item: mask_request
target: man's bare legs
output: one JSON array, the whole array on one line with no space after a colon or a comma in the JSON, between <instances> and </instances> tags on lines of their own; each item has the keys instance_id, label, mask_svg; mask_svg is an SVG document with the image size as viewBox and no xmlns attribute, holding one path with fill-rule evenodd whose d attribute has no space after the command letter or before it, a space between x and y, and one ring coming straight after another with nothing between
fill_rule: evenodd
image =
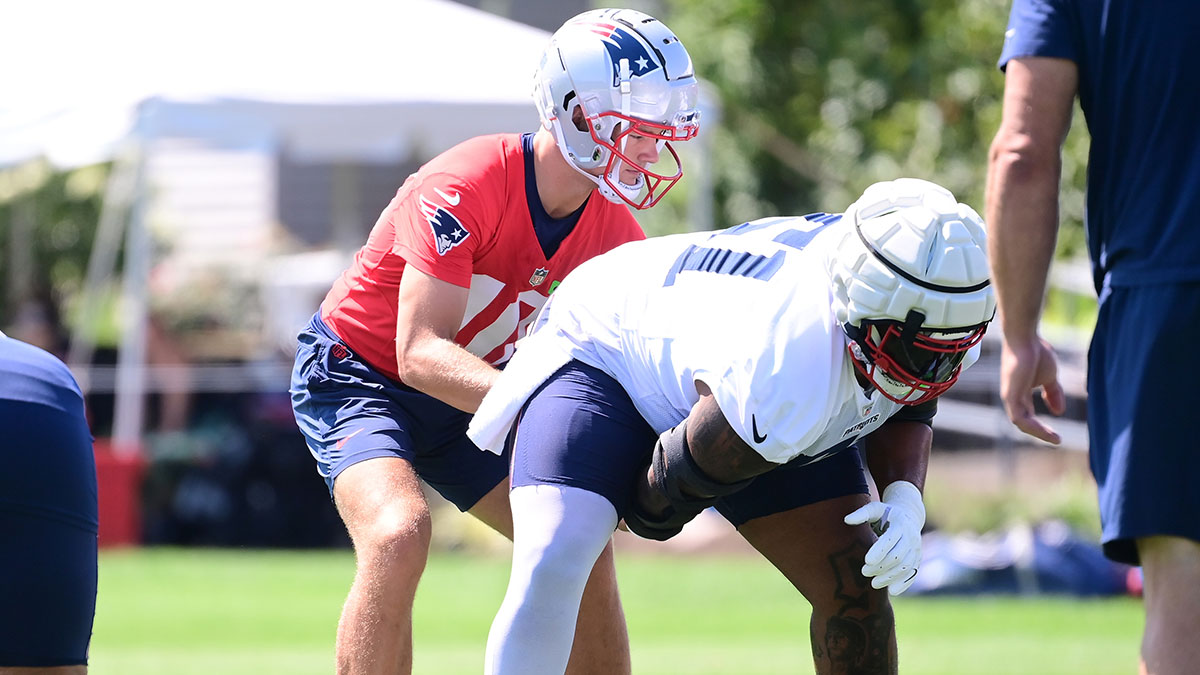
<instances>
[{"instance_id":1,"label":"man's bare legs","mask_svg":"<svg viewBox=\"0 0 1200 675\"><path fill-rule=\"evenodd\" d=\"M410 463L400 458L377 458L354 464L342 472L335 481L335 502L352 540L356 556L356 573L339 622L336 647L337 674L342 675L406 675L412 671L412 609L417 585L426 563L431 537L430 514L420 483Z\"/></svg>"},{"instance_id":2,"label":"man's bare legs","mask_svg":"<svg viewBox=\"0 0 1200 675\"><path fill-rule=\"evenodd\" d=\"M1159 536L1139 539L1137 543L1144 574L1144 598L1146 622L1141 649L1140 673L1144 675L1179 675L1195 673L1200 669L1200 642L1195 638L1200 630L1200 542L1178 537Z\"/></svg>"}]
</instances>

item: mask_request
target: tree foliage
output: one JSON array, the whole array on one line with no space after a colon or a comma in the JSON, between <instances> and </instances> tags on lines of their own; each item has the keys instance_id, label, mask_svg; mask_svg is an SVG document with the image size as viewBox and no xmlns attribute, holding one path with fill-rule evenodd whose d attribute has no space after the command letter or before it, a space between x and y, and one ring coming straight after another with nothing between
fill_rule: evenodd
<instances>
[{"instance_id":1,"label":"tree foliage","mask_svg":"<svg viewBox=\"0 0 1200 675\"><path fill-rule=\"evenodd\" d=\"M0 170L0 269L6 270L0 277L0 327L20 331L26 324L37 324L53 333L61 330L61 313L82 289L100 215L108 165L103 164L67 171L59 170L40 160ZM61 340L63 335L50 335L53 341ZM63 344L49 344L53 348L61 349Z\"/></svg>"},{"instance_id":2,"label":"tree foliage","mask_svg":"<svg viewBox=\"0 0 1200 675\"><path fill-rule=\"evenodd\" d=\"M982 211L988 147L1000 121L1003 75L996 67L1010 6L1007 0L690 0L665 0L662 17L686 43L699 76L712 84L722 106L721 123L701 130L714 135L717 224L729 224L768 215L842 210L873 182L904 176L922 177L946 186L962 200ZM1068 143L1064 182L1064 248L1078 248L1086 132L1074 132Z\"/></svg>"}]
</instances>

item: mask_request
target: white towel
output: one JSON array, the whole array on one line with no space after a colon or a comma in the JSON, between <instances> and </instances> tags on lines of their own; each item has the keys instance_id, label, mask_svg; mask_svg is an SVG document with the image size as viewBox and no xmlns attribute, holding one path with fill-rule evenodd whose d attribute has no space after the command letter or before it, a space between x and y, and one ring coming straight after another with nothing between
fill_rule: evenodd
<instances>
[{"instance_id":1,"label":"white towel","mask_svg":"<svg viewBox=\"0 0 1200 675\"><path fill-rule=\"evenodd\" d=\"M506 438L522 407L536 389L560 368L574 358L569 342L560 338L553 326L548 326L519 342L515 353L494 385L482 401L468 428L467 435L481 449L498 454L502 453Z\"/></svg>"}]
</instances>

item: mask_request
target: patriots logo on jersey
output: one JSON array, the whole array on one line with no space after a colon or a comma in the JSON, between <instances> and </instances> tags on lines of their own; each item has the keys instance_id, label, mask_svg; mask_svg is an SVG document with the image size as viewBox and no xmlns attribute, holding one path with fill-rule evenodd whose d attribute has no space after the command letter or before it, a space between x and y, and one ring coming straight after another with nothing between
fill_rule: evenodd
<instances>
[{"instance_id":1,"label":"patriots logo on jersey","mask_svg":"<svg viewBox=\"0 0 1200 675\"><path fill-rule=\"evenodd\" d=\"M633 77L640 77L657 70L660 66L642 43L630 30L620 25L606 22L596 22L589 26L590 30L603 38L603 42L613 64L613 85L617 86L620 81L620 59L627 59Z\"/></svg>"},{"instance_id":2,"label":"patriots logo on jersey","mask_svg":"<svg viewBox=\"0 0 1200 675\"><path fill-rule=\"evenodd\" d=\"M534 272L532 276L530 277L529 282L531 286L537 286L544 282L548 276L548 269L539 267Z\"/></svg>"},{"instance_id":3,"label":"patriots logo on jersey","mask_svg":"<svg viewBox=\"0 0 1200 675\"><path fill-rule=\"evenodd\" d=\"M420 210L430 225L439 255L444 255L452 248L463 242L471 234L450 211L432 202L423 195L420 195Z\"/></svg>"}]
</instances>

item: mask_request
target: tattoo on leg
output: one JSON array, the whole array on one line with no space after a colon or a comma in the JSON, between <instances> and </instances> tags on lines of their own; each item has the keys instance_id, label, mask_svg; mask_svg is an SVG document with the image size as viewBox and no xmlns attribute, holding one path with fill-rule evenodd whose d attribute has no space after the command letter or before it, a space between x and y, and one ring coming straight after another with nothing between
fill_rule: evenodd
<instances>
[{"instance_id":1,"label":"tattoo on leg","mask_svg":"<svg viewBox=\"0 0 1200 675\"><path fill-rule=\"evenodd\" d=\"M828 616L822 627L816 614L810 625L810 638L817 672L850 675L885 673L895 673L897 669L894 645L894 615L885 591L872 589L860 569L867 546L859 541L833 554L828 558L835 584L832 594L833 604L820 616Z\"/></svg>"},{"instance_id":2,"label":"tattoo on leg","mask_svg":"<svg viewBox=\"0 0 1200 675\"><path fill-rule=\"evenodd\" d=\"M842 614L848 610L857 609L865 611L869 609L871 589L867 578L862 575L861 569L867 546L859 541L844 549L831 554L828 559L835 582L834 596L842 605L842 609L837 613Z\"/></svg>"},{"instance_id":3,"label":"tattoo on leg","mask_svg":"<svg viewBox=\"0 0 1200 675\"><path fill-rule=\"evenodd\" d=\"M892 614L889 607L882 614L859 620L843 616L831 616L825 627L825 636L823 649L814 644L814 655L819 651L826 658L830 667L829 673L850 675L888 673L896 673L896 666L891 655Z\"/></svg>"}]
</instances>

